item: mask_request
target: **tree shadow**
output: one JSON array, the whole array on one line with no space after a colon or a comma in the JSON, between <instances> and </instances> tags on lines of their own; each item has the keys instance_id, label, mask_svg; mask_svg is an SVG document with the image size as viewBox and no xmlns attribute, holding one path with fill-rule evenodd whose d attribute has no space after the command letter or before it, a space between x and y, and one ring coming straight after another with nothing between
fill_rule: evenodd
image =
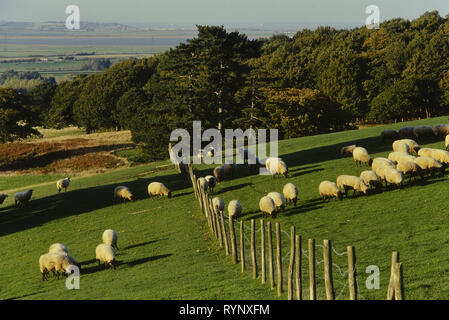
<instances>
[{"instance_id":1,"label":"tree shadow","mask_svg":"<svg viewBox=\"0 0 449 320\"><path fill-rule=\"evenodd\" d=\"M125 264L129 266L133 266L149 262L168 257L173 255L171 254L163 254L161 255L152 256L135 260L130 262L124 263Z\"/></svg>"},{"instance_id":2,"label":"tree shadow","mask_svg":"<svg viewBox=\"0 0 449 320\"><path fill-rule=\"evenodd\" d=\"M134 248L143 246L147 245L163 240L167 240L167 238L163 238L165 239L153 240L149 241L133 245L128 246L122 249L122 250L126 250Z\"/></svg>"}]
</instances>

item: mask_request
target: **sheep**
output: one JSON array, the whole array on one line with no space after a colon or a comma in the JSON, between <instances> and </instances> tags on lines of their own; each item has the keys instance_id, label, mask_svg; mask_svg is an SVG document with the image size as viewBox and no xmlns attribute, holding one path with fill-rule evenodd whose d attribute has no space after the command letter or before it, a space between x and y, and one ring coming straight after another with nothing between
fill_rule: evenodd
<instances>
[{"instance_id":1,"label":"sheep","mask_svg":"<svg viewBox=\"0 0 449 320\"><path fill-rule=\"evenodd\" d=\"M128 200L132 202L134 201L134 199L133 195L128 187L124 186L117 186L114 190L114 203L117 199L121 199L124 201Z\"/></svg>"},{"instance_id":2,"label":"sheep","mask_svg":"<svg viewBox=\"0 0 449 320\"><path fill-rule=\"evenodd\" d=\"M66 192L71 180L70 181L70 177L69 177L62 179L58 180L56 184L58 192L60 192L63 188Z\"/></svg>"},{"instance_id":3,"label":"sheep","mask_svg":"<svg viewBox=\"0 0 449 320\"><path fill-rule=\"evenodd\" d=\"M275 204L272 198L268 196L264 196L260 199L259 203L259 207L261 211L263 216L267 215L275 218L276 216L276 209Z\"/></svg>"},{"instance_id":4,"label":"sheep","mask_svg":"<svg viewBox=\"0 0 449 320\"><path fill-rule=\"evenodd\" d=\"M449 152L444 150L429 148L422 148L418 153L419 156L424 156L433 158L443 165L447 167L449 164Z\"/></svg>"},{"instance_id":5,"label":"sheep","mask_svg":"<svg viewBox=\"0 0 449 320\"><path fill-rule=\"evenodd\" d=\"M285 208L285 201L284 197L281 193L277 192L271 192L267 194L267 197L269 197L274 201L276 209L279 210L283 211Z\"/></svg>"},{"instance_id":6,"label":"sheep","mask_svg":"<svg viewBox=\"0 0 449 320\"><path fill-rule=\"evenodd\" d=\"M232 218L236 218L240 215L242 211L242 207L241 203L237 200L231 200L228 204L228 216Z\"/></svg>"},{"instance_id":7,"label":"sheep","mask_svg":"<svg viewBox=\"0 0 449 320\"><path fill-rule=\"evenodd\" d=\"M154 196L165 196L169 198L173 197L172 196L171 190L167 188L163 183L157 182L153 182L148 185L148 192L149 196L153 199Z\"/></svg>"},{"instance_id":8,"label":"sheep","mask_svg":"<svg viewBox=\"0 0 449 320\"><path fill-rule=\"evenodd\" d=\"M273 161L283 160L281 158L277 157L268 157L265 161L265 165L267 170L270 170L270 163Z\"/></svg>"},{"instance_id":9,"label":"sheep","mask_svg":"<svg viewBox=\"0 0 449 320\"><path fill-rule=\"evenodd\" d=\"M348 192L348 190L352 189L353 191L353 196L355 196L357 192L364 193L362 194L367 194L368 192L368 187L365 183L360 177L347 175L341 175L337 177L337 186L339 189L344 191L346 196L347 196Z\"/></svg>"},{"instance_id":10,"label":"sheep","mask_svg":"<svg viewBox=\"0 0 449 320\"><path fill-rule=\"evenodd\" d=\"M212 199L212 203L214 210L215 208L216 213L222 212L224 209L225 205L224 201L220 198L219 197L215 197Z\"/></svg>"},{"instance_id":11,"label":"sheep","mask_svg":"<svg viewBox=\"0 0 449 320\"><path fill-rule=\"evenodd\" d=\"M438 124L440 125L435 125L433 128L433 132L436 137L440 136L444 136L449 135L449 124Z\"/></svg>"},{"instance_id":12,"label":"sheep","mask_svg":"<svg viewBox=\"0 0 449 320\"><path fill-rule=\"evenodd\" d=\"M205 192L207 192L208 188L208 180L205 178L203 177L201 177L197 179L198 188Z\"/></svg>"},{"instance_id":13,"label":"sheep","mask_svg":"<svg viewBox=\"0 0 449 320\"><path fill-rule=\"evenodd\" d=\"M432 157L433 151L433 149L431 148L421 148L418 153L418 156Z\"/></svg>"},{"instance_id":14,"label":"sheep","mask_svg":"<svg viewBox=\"0 0 449 320\"><path fill-rule=\"evenodd\" d=\"M33 190L34 189L30 189L30 190L22 192L19 192L15 194L15 206L19 206L17 205L21 203L25 203L25 204L29 202L32 196Z\"/></svg>"},{"instance_id":15,"label":"sheep","mask_svg":"<svg viewBox=\"0 0 449 320\"><path fill-rule=\"evenodd\" d=\"M95 251L96 255L96 261L97 259L100 266L101 262L104 262L105 269L107 269L108 264L112 269L115 269L116 259L114 248L110 245L102 243L97 246Z\"/></svg>"},{"instance_id":16,"label":"sheep","mask_svg":"<svg viewBox=\"0 0 449 320\"><path fill-rule=\"evenodd\" d=\"M3 203L8 196L8 195L3 193L1 194L0 195L0 204L4 204Z\"/></svg>"},{"instance_id":17,"label":"sheep","mask_svg":"<svg viewBox=\"0 0 449 320\"><path fill-rule=\"evenodd\" d=\"M448 150L449 150L449 133L447 136L446 134L445 141L445 149Z\"/></svg>"},{"instance_id":18,"label":"sheep","mask_svg":"<svg viewBox=\"0 0 449 320\"><path fill-rule=\"evenodd\" d=\"M69 254L62 252L50 252L52 253L47 253L40 256L39 260L40 270L42 274L42 281L47 280L47 275L51 270L55 276L59 279L59 272L62 271L67 272L71 266L75 266L81 269L81 265L74 259Z\"/></svg>"},{"instance_id":19,"label":"sheep","mask_svg":"<svg viewBox=\"0 0 449 320\"><path fill-rule=\"evenodd\" d=\"M400 170L404 176L408 174L410 174L409 179L410 183L413 176L416 180L416 177L418 174L423 180L424 176L423 171L419 165L413 161L403 160L399 160L399 161L396 168L399 172Z\"/></svg>"},{"instance_id":20,"label":"sheep","mask_svg":"<svg viewBox=\"0 0 449 320\"><path fill-rule=\"evenodd\" d=\"M217 182L223 181L222 180L224 176L224 167L222 166L218 166L214 168L213 174Z\"/></svg>"},{"instance_id":21,"label":"sheep","mask_svg":"<svg viewBox=\"0 0 449 320\"><path fill-rule=\"evenodd\" d=\"M395 167L394 163L390 160L386 158L380 157L376 157L378 158L374 158L373 161L371 168L372 168L372 171L376 172L377 175L377 169L381 167L390 167L394 168Z\"/></svg>"},{"instance_id":22,"label":"sheep","mask_svg":"<svg viewBox=\"0 0 449 320\"><path fill-rule=\"evenodd\" d=\"M298 190L296 186L292 183L287 183L283 188L283 194L285 199L287 203L293 203L293 204L295 207L297 202L298 196Z\"/></svg>"},{"instance_id":23,"label":"sheep","mask_svg":"<svg viewBox=\"0 0 449 320\"><path fill-rule=\"evenodd\" d=\"M396 140L393 144L393 151L405 151L403 150L395 150L395 144L399 144L402 142L406 143L409 147L410 150L408 151L411 152L418 153L419 149L421 148L417 142L411 139L403 139L399 140Z\"/></svg>"},{"instance_id":24,"label":"sheep","mask_svg":"<svg viewBox=\"0 0 449 320\"><path fill-rule=\"evenodd\" d=\"M55 252L66 253L68 254L69 253L67 247L65 245L58 243L54 243L49 247L49 251L47 252L51 253Z\"/></svg>"},{"instance_id":25,"label":"sheep","mask_svg":"<svg viewBox=\"0 0 449 320\"><path fill-rule=\"evenodd\" d=\"M424 156L420 156L415 159L415 163L419 165L420 166L422 170L427 171L433 176L436 170L441 170L442 175L444 175L444 173L445 167L440 163L438 161L431 157Z\"/></svg>"},{"instance_id":26,"label":"sheep","mask_svg":"<svg viewBox=\"0 0 449 320\"><path fill-rule=\"evenodd\" d=\"M269 171L273 178L277 175L283 175L286 179L288 176L288 168L285 162L279 158L272 158L269 163Z\"/></svg>"},{"instance_id":27,"label":"sheep","mask_svg":"<svg viewBox=\"0 0 449 320\"><path fill-rule=\"evenodd\" d=\"M400 161L409 161L413 162L416 157L409 154L405 152L392 152L388 155L388 159L392 161L392 162L396 164Z\"/></svg>"},{"instance_id":28,"label":"sheep","mask_svg":"<svg viewBox=\"0 0 449 320\"><path fill-rule=\"evenodd\" d=\"M217 182L214 176L210 175L209 175L205 177L206 181L207 181L208 189L209 192L212 193L215 186L216 186Z\"/></svg>"},{"instance_id":29,"label":"sheep","mask_svg":"<svg viewBox=\"0 0 449 320\"><path fill-rule=\"evenodd\" d=\"M357 146L356 144L352 144L354 145L345 146L340 149L340 153L341 155L346 154L351 154L352 156L353 152L353 151Z\"/></svg>"},{"instance_id":30,"label":"sheep","mask_svg":"<svg viewBox=\"0 0 449 320\"><path fill-rule=\"evenodd\" d=\"M433 127L426 125L420 125L422 126L418 126L413 129L413 133L417 140L419 140L425 138L430 138L435 136L434 134Z\"/></svg>"},{"instance_id":31,"label":"sheep","mask_svg":"<svg viewBox=\"0 0 449 320\"><path fill-rule=\"evenodd\" d=\"M378 175L373 171L371 170L368 170L361 172L360 177L365 183L367 186L372 187L379 188L382 186L382 182Z\"/></svg>"},{"instance_id":32,"label":"sheep","mask_svg":"<svg viewBox=\"0 0 449 320\"><path fill-rule=\"evenodd\" d=\"M400 135L399 134L396 130L386 129L388 130L383 130L380 135L381 141L384 142L388 139L390 140L394 140L399 139Z\"/></svg>"},{"instance_id":33,"label":"sheep","mask_svg":"<svg viewBox=\"0 0 449 320\"><path fill-rule=\"evenodd\" d=\"M401 172L396 169L388 167L385 167L384 170L385 170L384 174L386 186L388 183L396 185L399 188L401 188L403 180L403 176L402 172Z\"/></svg>"},{"instance_id":34,"label":"sheep","mask_svg":"<svg viewBox=\"0 0 449 320\"><path fill-rule=\"evenodd\" d=\"M116 231L112 230L113 229L108 229L104 231L102 235L102 239L104 244L107 244L113 247L114 249L119 250L118 248L117 241L117 235Z\"/></svg>"},{"instance_id":35,"label":"sheep","mask_svg":"<svg viewBox=\"0 0 449 320\"><path fill-rule=\"evenodd\" d=\"M203 149L198 152L197 157L200 161L201 163L203 159L205 154L210 158L214 157L215 152L214 148L210 147L209 147L206 152L206 149Z\"/></svg>"},{"instance_id":36,"label":"sheep","mask_svg":"<svg viewBox=\"0 0 449 320\"><path fill-rule=\"evenodd\" d=\"M362 165L362 163L367 163L370 167L373 161L368 152L365 148L361 147L356 147L353 151L353 159L355 160L356 164L356 166Z\"/></svg>"},{"instance_id":37,"label":"sheep","mask_svg":"<svg viewBox=\"0 0 449 320\"><path fill-rule=\"evenodd\" d=\"M402 140L397 140L393 142L392 147L394 152L400 152L409 154L410 152L410 148L408 144Z\"/></svg>"},{"instance_id":38,"label":"sheep","mask_svg":"<svg viewBox=\"0 0 449 320\"><path fill-rule=\"evenodd\" d=\"M225 163L223 167L225 177L226 176L233 176L235 174L236 170L237 169L236 164L232 163Z\"/></svg>"},{"instance_id":39,"label":"sheep","mask_svg":"<svg viewBox=\"0 0 449 320\"><path fill-rule=\"evenodd\" d=\"M412 126L405 126L407 127L400 128L398 131L399 134L401 138L414 138L414 132L413 134L414 127Z\"/></svg>"},{"instance_id":40,"label":"sheep","mask_svg":"<svg viewBox=\"0 0 449 320\"><path fill-rule=\"evenodd\" d=\"M325 202L327 196L328 198L334 197L335 199L339 198L338 199L342 200L342 194L336 183L327 180L323 181L319 184L319 193Z\"/></svg>"}]
</instances>

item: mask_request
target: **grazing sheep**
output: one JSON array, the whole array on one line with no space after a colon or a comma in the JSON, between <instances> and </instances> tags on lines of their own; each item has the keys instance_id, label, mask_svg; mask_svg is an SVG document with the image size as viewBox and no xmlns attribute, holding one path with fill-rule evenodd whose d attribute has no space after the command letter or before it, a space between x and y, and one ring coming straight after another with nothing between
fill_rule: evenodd
<instances>
[{"instance_id":1,"label":"grazing sheep","mask_svg":"<svg viewBox=\"0 0 449 320\"><path fill-rule=\"evenodd\" d=\"M445 149L448 150L449 150L449 133L447 136L446 134L445 141Z\"/></svg>"},{"instance_id":2,"label":"grazing sheep","mask_svg":"<svg viewBox=\"0 0 449 320\"><path fill-rule=\"evenodd\" d=\"M433 128L434 135L437 137L440 136L444 136L449 135L449 124L438 124L440 125L435 125Z\"/></svg>"},{"instance_id":3,"label":"grazing sheep","mask_svg":"<svg viewBox=\"0 0 449 320\"><path fill-rule=\"evenodd\" d=\"M50 252L52 253L47 253L40 256L39 260L40 270L42 274L42 281L47 280L47 276L50 271L59 279L59 271L67 272L71 266L76 266L81 270L81 265L74 259L69 254L62 252Z\"/></svg>"},{"instance_id":4,"label":"grazing sheep","mask_svg":"<svg viewBox=\"0 0 449 320\"><path fill-rule=\"evenodd\" d=\"M410 148L408 144L402 140L397 140L393 142L392 147L394 152L400 152L409 154L410 152Z\"/></svg>"},{"instance_id":5,"label":"grazing sheep","mask_svg":"<svg viewBox=\"0 0 449 320\"><path fill-rule=\"evenodd\" d=\"M4 204L3 203L8 196L7 194L0 194L0 204Z\"/></svg>"},{"instance_id":6,"label":"grazing sheep","mask_svg":"<svg viewBox=\"0 0 449 320\"><path fill-rule=\"evenodd\" d=\"M399 160L396 169L401 172L404 176L409 174L409 182L411 182L412 177L417 178L415 177L419 175L423 180L424 176L424 175L423 171L419 165L413 161L403 160Z\"/></svg>"},{"instance_id":7,"label":"grazing sheep","mask_svg":"<svg viewBox=\"0 0 449 320\"><path fill-rule=\"evenodd\" d=\"M29 202L32 196L33 190L34 189L30 189L30 190L22 192L19 192L15 194L15 206L16 206L21 203L25 203L25 204Z\"/></svg>"},{"instance_id":8,"label":"grazing sheep","mask_svg":"<svg viewBox=\"0 0 449 320\"><path fill-rule=\"evenodd\" d=\"M396 152L392 152L388 155L388 159L392 161L395 165L396 164L400 161L409 161L413 162L416 157L409 154L405 152L400 152L394 151Z\"/></svg>"},{"instance_id":9,"label":"grazing sheep","mask_svg":"<svg viewBox=\"0 0 449 320\"><path fill-rule=\"evenodd\" d=\"M382 182L378 175L373 171L371 170L368 170L361 172L360 177L365 183L367 186L377 188L381 188L382 184Z\"/></svg>"},{"instance_id":10,"label":"grazing sheep","mask_svg":"<svg viewBox=\"0 0 449 320\"><path fill-rule=\"evenodd\" d=\"M207 182L208 187L208 191L212 193L215 186L216 186L217 182L214 176L210 175L206 176L205 178Z\"/></svg>"},{"instance_id":11,"label":"grazing sheep","mask_svg":"<svg viewBox=\"0 0 449 320\"><path fill-rule=\"evenodd\" d=\"M149 196L153 199L154 196L165 196L169 198L173 197L171 192L163 183L157 182L153 182L148 185L148 192Z\"/></svg>"},{"instance_id":12,"label":"grazing sheep","mask_svg":"<svg viewBox=\"0 0 449 320\"><path fill-rule=\"evenodd\" d=\"M222 180L224 176L224 168L223 166L219 166L215 168L214 169L213 174L217 182L223 181Z\"/></svg>"},{"instance_id":13,"label":"grazing sheep","mask_svg":"<svg viewBox=\"0 0 449 320\"><path fill-rule=\"evenodd\" d=\"M353 196L355 196L357 192L364 193L362 194L367 194L368 192L368 187L365 183L360 177L348 175L341 175L337 177L337 186L339 189L344 191L346 196L347 196L348 192L348 190L352 189L353 191Z\"/></svg>"},{"instance_id":14,"label":"grazing sheep","mask_svg":"<svg viewBox=\"0 0 449 320\"><path fill-rule=\"evenodd\" d=\"M202 177L201 177L197 179L198 188L205 192L207 192L208 188L208 182L206 178Z\"/></svg>"},{"instance_id":15,"label":"grazing sheep","mask_svg":"<svg viewBox=\"0 0 449 320\"><path fill-rule=\"evenodd\" d=\"M322 181L319 185L319 192L320 196L323 198L324 202L328 196L330 198L334 197L335 199L339 198L338 199L342 200L342 194L336 183L326 180Z\"/></svg>"},{"instance_id":16,"label":"grazing sheep","mask_svg":"<svg viewBox=\"0 0 449 320\"><path fill-rule=\"evenodd\" d=\"M433 149L431 148L421 148L418 153L418 156L432 157L433 151Z\"/></svg>"},{"instance_id":17,"label":"grazing sheep","mask_svg":"<svg viewBox=\"0 0 449 320\"><path fill-rule=\"evenodd\" d=\"M434 134L433 127L426 125L422 125L414 128L413 131L414 135L418 141L419 140L425 138L430 138L435 136Z\"/></svg>"},{"instance_id":18,"label":"grazing sheep","mask_svg":"<svg viewBox=\"0 0 449 320\"><path fill-rule=\"evenodd\" d=\"M47 252L52 253L56 252L65 253L69 254L67 247L65 245L58 243L54 243L49 247L49 251Z\"/></svg>"},{"instance_id":19,"label":"grazing sheep","mask_svg":"<svg viewBox=\"0 0 449 320\"><path fill-rule=\"evenodd\" d=\"M104 262L105 268L106 270L108 265L113 269L115 269L116 259L114 248L110 245L106 244L102 243L104 244L99 244L96 248L95 253L96 251L96 260L98 260L99 266L101 262Z\"/></svg>"},{"instance_id":20,"label":"grazing sheep","mask_svg":"<svg viewBox=\"0 0 449 320\"><path fill-rule=\"evenodd\" d=\"M370 167L372 163L372 160L368 152L365 148L361 147L356 147L353 151L353 159L355 160L356 164L356 166L362 165L362 163L367 163Z\"/></svg>"},{"instance_id":21,"label":"grazing sheep","mask_svg":"<svg viewBox=\"0 0 449 320\"><path fill-rule=\"evenodd\" d=\"M449 152L445 150L430 148L423 148L419 150L418 154L419 156L432 157L444 166L446 167L449 166Z\"/></svg>"},{"instance_id":22,"label":"grazing sheep","mask_svg":"<svg viewBox=\"0 0 449 320\"><path fill-rule=\"evenodd\" d=\"M353 152L353 151L357 146L356 144L352 144L354 145L345 146L341 148L340 153L341 155L346 154L351 154L352 156Z\"/></svg>"},{"instance_id":23,"label":"grazing sheep","mask_svg":"<svg viewBox=\"0 0 449 320\"><path fill-rule=\"evenodd\" d=\"M111 229L108 229L104 231L102 235L102 239L104 244L107 244L111 246L117 250L120 250L118 249L117 240L117 232Z\"/></svg>"},{"instance_id":24,"label":"grazing sheep","mask_svg":"<svg viewBox=\"0 0 449 320\"><path fill-rule=\"evenodd\" d=\"M223 167L225 177L232 176L236 173L236 170L237 168L235 163L225 163Z\"/></svg>"},{"instance_id":25,"label":"grazing sheep","mask_svg":"<svg viewBox=\"0 0 449 320\"><path fill-rule=\"evenodd\" d=\"M376 157L378 158L374 158L373 161L371 168L372 168L372 171L376 172L377 175L377 169L381 167L390 167L394 168L395 167L394 163L390 160L386 158L380 157Z\"/></svg>"},{"instance_id":26,"label":"grazing sheep","mask_svg":"<svg viewBox=\"0 0 449 320\"><path fill-rule=\"evenodd\" d=\"M267 197L269 197L274 201L276 209L279 210L283 211L285 208L285 201L284 197L281 193L277 192L271 192L267 194Z\"/></svg>"},{"instance_id":27,"label":"grazing sheep","mask_svg":"<svg viewBox=\"0 0 449 320\"><path fill-rule=\"evenodd\" d=\"M224 201L220 198L218 197L214 197L212 200L213 208L215 209L216 213L221 212L224 210L225 205Z\"/></svg>"},{"instance_id":28,"label":"grazing sheep","mask_svg":"<svg viewBox=\"0 0 449 320\"><path fill-rule=\"evenodd\" d=\"M381 141L384 142L387 140L394 140L399 139L400 135L399 134L396 130L386 129L388 130L383 130L380 135Z\"/></svg>"},{"instance_id":29,"label":"grazing sheep","mask_svg":"<svg viewBox=\"0 0 449 320\"><path fill-rule=\"evenodd\" d=\"M283 194L285 199L287 203L293 203L293 204L295 207L297 202L298 196L298 190L296 186L292 183L287 183L283 188Z\"/></svg>"},{"instance_id":30,"label":"grazing sheep","mask_svg":"<svg viewBox=\"0 0 449 320\"><path fill-rule=\"evenodd\" d=\"M117 186L114 190L114 203L117 199L128 200L132 202L134 201L133 195L128 187L124 186Z\"/></svg>"},{"instance_id":31,"label":"grazing sheep","mask_svg":"<svg viewBox=\"0 0 449 320\"><path fill-rule=\"evenodd\" d=\"M405 126L407 127L400 128L398 131L399 134L401 138L414 138L414 131L413 133L414 127L412 126Z\"/></svg>"},{"instance_id":32,"label":"grazing sheep","mask_svg":"<svg viewBox=\"0 0 449 320\"><path fill-rule=\"evenodd\" d=\"M242 211L242 207L241 203L237 200L231 200L228 204L228 216L232 218L236 218L240 215Z\"/></svg>"},{"instance_id":33,"label":"grazing sheep","mask_svg":"<svg viewBox=\"0 0 449 320\"><path fill-rule=\"evenodd\" d=\"M418 153L418 152L420 149L421 148L417 142L411 139L402 139L400 140L396 140L393 144L393 151L405 151L403 150L395 150L395 144L398 144L402 142L406 143L409 147L409 152Z\"/></svg>"},{"instance_id":34,"label":"grazing sheep","mask_svg":"<svg viewBox=\"0 0 449 320\"><path fill-rule=\"evenodd\" d=\"M422 170L429 172L433 177L435 173L435 172L439 170L441 171L442 175L444 175L444 173L445 167L440 163L438 161L431 157L424 156L420 156L415 159L415 163L416 163L420 166Z\"/></svg>"},{"instance_id":35,"label":"grazing sheep","mask_svg":"<svg viewBox=\"0 0 449 320\"><path fill-rule=\"evenodd\" d=\"M273 178L277 175L283 175L286 179L288 176L288 168L285 162L279 158L272 158L269 163L269 171Z\"/></svg>"},{"instance_id":36,"label":"grazing sheep","mask_svg":"<svg viewBox=\"0 0 449 320\"><path fill-rule=\"evenodd\" d=\"M275 204L272 198L268 196L264 196L260 199L259 203L259 207L261 211L263 216L267 215L275 218L276 216L276 209Z\"/></svg>"},{"instance_id":37,"label":"grazing sheep","mask_svg":"<svg viewBox=\"0 0 449 320\"><path fill-rule=\"evenodd\" d=\"M56 182L58 192L60 192L63 188L66 192L69 186L71 179L70 181L70 177L66 177L68 178L61 179L57 181L57 184Z\"/></svg>"},{"instance_id":38,"label":"grazing sheep","mask_svg":"<svg viewBox=\"0 0 449 320\"><path fill-rule=\"evenodd\" d=\"M272 161L277 161L282 160L281 158L277 157L268 157L265 161L265 165L267 170L270 170L270 165Z\"/></svg>"},{"instance_id":39,"label":"grazing sheep","mask_svg":"<svg viewBox=\"0 0 449 320\"><path fill-rule=\"evenodd\" d=\"M385 182L387 186L387 182L388 183L396 185L399 188L401 188L403 181L403 176L402 172L401 172L396 169L388 167L386 167L384 168L385 172L384 174L385 178Z\"/></svg>"}]
</instances>

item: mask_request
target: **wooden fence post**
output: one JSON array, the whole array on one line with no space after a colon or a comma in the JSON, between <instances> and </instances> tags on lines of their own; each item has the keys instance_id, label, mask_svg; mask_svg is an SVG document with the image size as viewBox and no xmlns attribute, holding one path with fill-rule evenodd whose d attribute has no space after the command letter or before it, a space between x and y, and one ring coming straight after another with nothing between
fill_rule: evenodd
<instances>
[{"instance_id":1,"label":"wooden fence post","mask_svg":"<svg viewBox=\"0 0 449 320\"><path fill-rule=\"evenodd\" d=\"M242 219L240 222L240 251L241 267L241 271L244 272L245 270L245 259L244 240L244 223Z\"/></svg>"},{"instance_id":2,"label":"wooden fence post","mask_svg":"<svg viewBox=\"0 0 449 320\"><path fill-rule=\"evenodd\" d=\"M256 279L257 277L257 261L256 256L255 237L255 220L253 219L251 219L251 251L252 267L252 271L253 279Z\"/></svg>"},{"instance_id":3,"label":"wooden fence post","mask_svg":"<svg viewBox=\"0 0 449 320\"><path fill-rule=\"evenodd\" d=\"M230 254L229 249L229 245L228 236L225 225L224 219L224 215L222 209L219 214L220 216L221 227L223 235L223 241L224 243L226 256L228 256Z\"/></svg>"},{"instance_id":4,"label":"wooden fence post","mask_svg":"<svg viewBox=\"0 0 449 320\"><path fill-rule=\"evenodd\" d=\"M357 290L356 269L356 263L355 248L352 246L348 246L347 248L348 262L348 274L349 296L350 300L357 300Z\"/></svg>"},{"instance_id":5,"label":"wooden fence post","mask_svg":"<svg viewBox=\"0 0 449 320\"><path fill-rule=\"evenodd\" d=\"M294 291L293 284L293 274L294 270L295 254L295 226L291 226L291 243L290 248L291 248L290 252L290 256L288 272L288 300L293 300L293 295Z\"/></svg>"},{"instance_id":6,"label":"wooden fence post","mask_svg":"<svg viewBox=\"0 0 449 320\"><path fill-rule=\"evenodd\" d=\"M332 248L331 241L329 240L323 240L323 247L324 269L324 276L325 284L326 296L327 300L333 300L335 299L333 282L332 269Z\"/></svg>"},{"instance_id":7,"label":"wooden fence post","mask_svg":"<svg viewBox=\"0 0 449 320\"><path fill-rule=\"evenodd\" d=\"M387 292L387 300L393 300L395 295L394 280L395 264L399 262L399 252L395 251L392 252L391 268L390 275L390 279Z\"/></svg>"},{"instance_id":8,"label":"wooden fence post","mask_svg":"<svg viewBox=\"0 0 449 320\"><path fill-rule=\"evenodd\" d=\"M219 245L221 249L223 246L223 234L221 228L221 223L219 215L218 208L213 208L213 203L212 206L212 210L213 210L216 221L217 233L218 235Z\"/></svg>"},{"instance_id":9,"label":"wooden fence post","mask_svg":"<svg viewBox=\"0 0 449 320\"><path fill-rule=\"evenodd\" d=\"M234 225L233 217L229 216L229 226L230 234L231 248L231 252L234 265L238 263L236 245L236 239Z\"/></svg>"},{"instance_id":10,"label":"wooden fence post","mask_svg":"<svg viewBox=\"0 0 449 320\"><path fill-rule=\"evenodd\" d=\"M295 237L295 249L296 253L295 258L295 274L296 292L296 296L297 300L302 300L302 255L301 236L297 235Z\"/></svg>"},{"instance_id":11,"label":"wooden fence post","mask_svg":"<svg viewBox=\"0 0 449 320\"><path fill-rule=\"evenodd\" d=\"M276 278L277 284L277 292L278 296L281 296L283 290L282 287L283 283L282 272L282 268L281 241L281 231L279 222L276 222L276 246L277 250L276 250L277 280Z\"/></svg>"},{"instance_id":12,"label":"wooden fence post","mask_svg":"<svg viewBox=\"0 0 449 320\"><path fill-rule=\"evenodd\" d=\"M404 296L403 277L403 269L402 264L403 263L399 262L394 264L394 288L395 300L405 300Z\"/></svg>"},{"instance_id":13,"label":"wooden fence post","mask_svg":"<svg viewBox=\"0 0 449 320\"><path fill-rule=\"evenodd\" d=\"M274 289L275 285L274 284L274 273L273 254L272 235L271 223L269 220L267 223L267 227L268 253L268 269L271 289Z\"/></svg>"},{"instance_id":14,"label":"wooden fence post","mask_svg":"<svg viewBox=\"0 0 449 320\"><path fill-rule=\"evenodd\" d=\"M261 236L261 283L264 284L266 283L266 271L265 252L265 227L264 220L260 218L261 234L260 232Z\"/></svg>"},{"instance_id":15,"label":"wooden fence post","mask_svg":"<svg viewBox=\"0 0 449 320\"><path fill-rule=\"evenodd\" d=\"M310 300L316 300L316 285L315 264L315 239L309 239L308 242L308 246L309 266L309 282Z\"/></svg>"}]
</instances>

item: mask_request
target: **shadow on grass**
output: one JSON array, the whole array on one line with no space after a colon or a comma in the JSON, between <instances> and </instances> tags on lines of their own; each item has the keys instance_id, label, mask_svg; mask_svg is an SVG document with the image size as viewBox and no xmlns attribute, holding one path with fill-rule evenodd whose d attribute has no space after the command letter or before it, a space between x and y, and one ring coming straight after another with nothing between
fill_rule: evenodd
<instances>
[{"instance_id":1,"label":"shadow on grass","mask_svg":"<svg viewBox=\"0 0 449 320\"><path fill-rule=\"evenodd\" d=\"M128 246L122 249L123 250L131 249L134 248L143 246L157 242L163 240L167 240L167 238L163 238L165 239L154 240L141 243L133 245Z\"/></svg>"},{"instance_id":2,"label":"shadow on grass","mask_svg":"<svg viewBox=\"0 0 449 320\"><path fill-rule=\"evenodd\" d=\"M148 199L147 187L150 182L157 181L164 183L172 192L175 198L177 195L176 191L192 187L186 177L178 174L169 174L148 178L142 178L130 181L72 190L64 193L57 193L55 188L55 194L45 197L30 201L27 206L19 207L10 206L2 208L0 216L0 236L4 236L10 234L43 225L51 221L90 212L107 207L114 207L113 192L115 187L119 185L124 185L129 187L135 196L136 201ZM39 196L39 190L35 190L33 196ZM102 176L98 176L100 181ZM165 199L167 202L171 199Z\"/></svg>"},{"instance_id":3,"label":"shadow on grass","mask_svg":"<svg viewBox=\"0 0 449 320\"><path fill-rule=\"evenodd\" d=\"M213 195L218 195L226 192L231 191L237 190L243 188L247 186L254 185L251 183L243 183L241 184L235 185L222 188L216 192L213 193Z\"/></svg>"}]
</instances>

